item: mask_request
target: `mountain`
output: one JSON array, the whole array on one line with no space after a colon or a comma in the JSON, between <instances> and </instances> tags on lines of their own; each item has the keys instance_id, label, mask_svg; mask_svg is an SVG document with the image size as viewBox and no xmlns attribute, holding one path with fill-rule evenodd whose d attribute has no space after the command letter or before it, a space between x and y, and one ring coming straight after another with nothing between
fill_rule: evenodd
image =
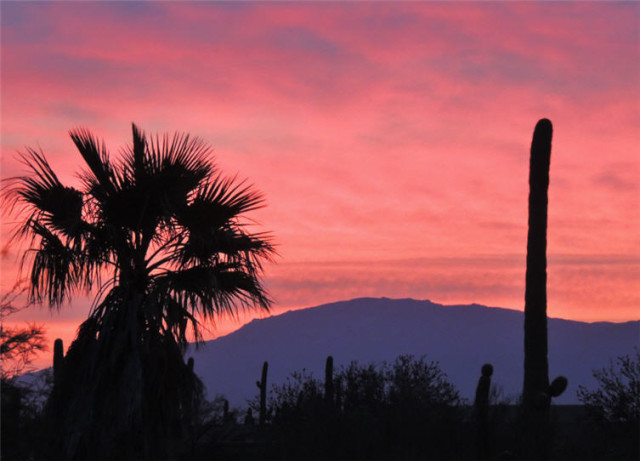
<instances>
[{"instance_id":1,"label":"mountain","mask_svg":"<svg viewBox=\"0 0 640 461\"><path fill-rule=\"evenodd\" d=\"M304 369L318 378L324 378L324 365L327 355L333 355L336 368L355 360L361 363L392 361L400 354L412 354L436 361L465 398L472 400L482 364L489 362L494 366L493 383L503 387L505 395L516 397L520 392L523 375L523 312L474 304L449 306L410 299L361 298L284 313L280 315L253 321L231 334L208 342L187 354L195 358L195 369L207 386L209 397L223 393L234 406L242 406L257 394L255 382L259 379L262 365L265 360L269 362L268 386L283 383L292 372ZM617 323L604 322L588 323L558 319L548 319L550 379L562 374L569 379L569 387L554 403L569 404L578 403L576 392L579 384L592 388L596 386L591 370L605 367L619 355L630 354L640 341L640 321Z\"/></svg>"}]
</instances>

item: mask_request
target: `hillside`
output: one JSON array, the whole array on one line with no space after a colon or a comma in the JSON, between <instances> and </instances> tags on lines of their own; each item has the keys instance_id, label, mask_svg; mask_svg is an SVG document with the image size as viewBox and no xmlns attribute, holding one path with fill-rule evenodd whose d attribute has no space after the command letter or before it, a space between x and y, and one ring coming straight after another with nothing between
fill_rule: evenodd
<instances>
[{"instance_id":1,"label":"hillside","mask_svg":"<svg viewBox=\"0 0 640 461\"><path fill-rule=\"evenodd\" d=\"M280 315L253 321L231 334L208 342L200 348L187 354L195 358L195 369L207 386L209 395L224 394L233 405L242 405L257 393L255 382L259 377L263 361L269 361L269 385L283 382L290 373L303 368L322 378L325 357L332 354L337 367L353 360L361 362L392 360L400 354L426 355L429 360L437 361L464 397L472 399L482 363L491 362L495 369L493 383L503 387L506 395L515 396L520 390L523 371L523 312L477 305L449 306L409 299L360 298L285 313ZM638 346L640 335L640 321L617 323L601 322L589 323L549 318L549 362L551 379L562 373L569 378L569 388L555 403L568 404L577 403L576 391L579 384L593 387L592 369L605 367L616 356L629 353Z\"/></svg>"}]
</instances>

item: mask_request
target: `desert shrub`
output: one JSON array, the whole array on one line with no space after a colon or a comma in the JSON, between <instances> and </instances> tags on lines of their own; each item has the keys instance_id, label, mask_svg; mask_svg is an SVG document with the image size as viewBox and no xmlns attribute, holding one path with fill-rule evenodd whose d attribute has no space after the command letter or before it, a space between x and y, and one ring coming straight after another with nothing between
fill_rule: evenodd
<instances>
[{"instance_id":1,"label":"desert shrub","mask_svg":"<svg viewBox=\"0 0 640 461\"><path fill-rule=\"evenodd\" d=\"M640 419L640 352L636 348L634 356L626 355L618 357L615 364L611 363L608 367L594 371L593 375L598 383L598 389L590 390L581 385L577 392L579 400L600 420L610 422L633 422L637 423Z\"/></svg>"},{"instance_id":2,"label":"desert shrub","mask_svg":"<svg viewBox=\"0 0 640 461\"><path fill-rule=\"evenodd\" d=\"M424 357L417 359L412 356L401 356L391 363L361 365L353 361L334 375L335 394L331 401L325 399L323 382L304 371L292 374L284 384L272 387L270 404L273 413L272 440L277 440L272 457L307 459L317 458L348 459L444 457L454 456L446 451L455 446L456 428L460 418L458 407L463 401L436 362L428 362Z\"/></svg>"},{"instance_id":3,"label":"desert shrub","mask_svg":"<svg viewBox=\"0 0 640 461\"><path fill-rule=\"evenodd\" d=\"M580 385L577 392L580 401L585 405L591 416L592 425L586 427L584 439L591 451L590 456L595 458L608 459L639 459L640 443L640 352L636 349L633 354L620 356L606 368L594 370L593 374L599 386L592 390Z\"/></svg>"},{"instance_id":4,"label":"desert shrub","mask_svg":"<svg viewBox=\"0 0 640 461\"><path fill-rule=\"evenodd\" d=\"M52 388L52 378L50 370L44 370L39 372L15 377L1 382L2 388L0 392L2 413L1 418L1 445L2 459L30 459L43 457L47 454L48 427L45 423L45 405Z\"/></svg>"}]
</instances>

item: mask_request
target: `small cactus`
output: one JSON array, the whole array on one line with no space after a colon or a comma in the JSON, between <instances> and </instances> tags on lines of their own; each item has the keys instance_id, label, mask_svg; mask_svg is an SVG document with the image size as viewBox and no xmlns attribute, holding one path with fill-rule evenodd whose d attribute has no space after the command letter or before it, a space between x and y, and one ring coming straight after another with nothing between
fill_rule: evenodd
<instances>
[{"instance_id":1,"label":"small cactus","mask_svg":"<svg viewBox=\"0 0 640 461\"><path fill-rule=\"evenodd\" d=\"M493 373L493 366L488 363L482 366L481 371L481 375L477 385L474 403L477 427L476 446L476 459L489 459L489 433L488 422L489 396L491 384L491 377Z\"/></svg>"},{"instance_id":2,"label":"small cactus","mask_svg":"<svg viewBox=\"0 0 640 461\"><path fill-rule=\"evenodd\" d=\"M324 393L325 401L329 404L333 403L334 399L334 393L333 370L333 356L328 356L326 360L325 371Z\"/></svg>"},{"instance_id":3,"label":"small cactus","mask_svg":"<svg viewBox=\"0 0 640 461\"><path fill-rule=\"evenodd\" d=\"M251 408L248 408L245 416L244 423L245 425L249 426L253 426L254 424L254 420Z\"/></svg>"},{"instance_id":4,"label":"small cactus","mask_svg":"<svg viewBox=\"0 0 640 461\"><path fill-rule=\"evenodd\" d=\"M57 338L54 343L53 368L54 381L54 385L59 386L63 376L64 368L64 354L63 343L62 339Z\"/></svg>"},{"instance_id":5,"label":"small cactus","mask_svg":"<svg viewBox=\"0 0 640 461\"><path fill-rule=\"evenodd\" d=\"M489 394L491 383L491 377L493 373L493 366L488 363L482 366L481 371L481 376L478 382L476 390L474 405L478 410L486 411L488 407L489 403Z\"/></svg>"},{"instance_id":6,"label":"small cactus","mask_svg":"<svg viewBox=\"0 0 640 461\"><path fill-rule=\"evenodd\" d=\"M222 417L223 424L227 424L231 421L231 417L229 411L229 403L227 399L224 399L223 402L223 419Z\"/></svg>"},{"instance_id":7,"label":"small cactus","mask_svg":"<svg viewBox=\"0 0 640 461\"><path fill-rule=\"evenodd\" d=\"M260 381L256 381L256 385L260 391L260 403L259 424L264 426L266 419L266 399L267 381L268 363L266 360L263 365L261 379Z\"/></svg>"}]
</instances>

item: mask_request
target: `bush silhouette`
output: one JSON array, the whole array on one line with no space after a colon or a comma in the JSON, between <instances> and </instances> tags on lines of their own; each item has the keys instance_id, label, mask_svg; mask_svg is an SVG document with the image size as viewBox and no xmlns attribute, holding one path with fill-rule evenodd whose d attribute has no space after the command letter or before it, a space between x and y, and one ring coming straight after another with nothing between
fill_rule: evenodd
<instances>
[{"instance_id":1,"label":"bush silhouette","mask_svg":"<svg viewBox=\"0 0 640 461\"><path fill-rule=\"evenodd\" d=\"M595 390L590 390L580 384L577 392L579 400L588 408L598 421L605 422L626 422L638 424L640 420L640 353L637 349L633 355L625 355L617 357L616 364L611 364L606 368L594 370L593 375L599 385Z\"/></svg>"},{"instance_id":2,"label":"bush silhouette","mask_svg":"<svg viewBox=\"0 0 640 461\"><path fill-rule=\"evenodd\" d=\"M272 388L270 404L275 411L272 429L280 443L272 455L308 459L338 458L343 459L356 459L385 457L414 458L428 455L442 457L456 448L453 442L456 424L462 418L457 407L463 402L456 389L436 363L408 356L400 356L392 363L362 365L353 362L334 373L334 381L341 394L340 401L330 406L326 405L324 383L303 371L294 374L283 384Z\"/></svg>"}]
</instances>

